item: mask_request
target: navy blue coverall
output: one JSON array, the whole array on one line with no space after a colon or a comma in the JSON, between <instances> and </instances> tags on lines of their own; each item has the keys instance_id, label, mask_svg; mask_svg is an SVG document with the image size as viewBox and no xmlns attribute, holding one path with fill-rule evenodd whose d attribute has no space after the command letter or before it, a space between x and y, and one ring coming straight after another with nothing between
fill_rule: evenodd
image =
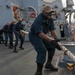
<instances>
[{"instance_id":1,"label":"navy blue coverall","mask_svg":"<svg viewBox=\"0 0 75 75\"><path fill-rule=\"evenodd\" d=\"M0 43L4 43L3 34L3 30L1 28L0 33Z\"/></svg>"},{"instance_id":2,"label":"navy blue coverall","mask_svg":"<svg viewBox=\"0 0 75 75\"><path fill-rule=\"evenodd\" d=\"M5 25L2 30L3 30L5 38L5 43L7 46L8 38L8 25Z\"/></svg>"},{"instance_id":3,"label":"navy blue coverall","mask_svg":"<svg viewBox=\"0 0 75 75\"><path fill-rule=\"evenodd\" d=\"M21 45L21 48L24 42L24 39L20 33L20 30L24 30L24 25L21 23L19 22L15 24L13 28L13 29L15 36L16 40L15 43L14 48L16 48L18 44L18 39L20 39L21 43L20 47Z\"/></svg>"},{"instance_id":4,"label":"navy blue coverall","mask_svg":"<svg viewBox=\"0 0 75 75\"><path fill-rule=\"evenodd\" d=\"M10 42L10 46L14 47L13 46L13 29L14 25L11 23L8 27L9 36Z\"/></svg>"},{"instance_id":5,"label":"navy blue coverall","mask_svg":"<svg viewBox=\"0 0 75 75\"><path fill-rule=\"evenodd\" d=\"M55 30L54 25L52 17L50 20L47 20L45 16L41 13L41 14L38 15L38 16L34 21L31 27L31 29L29 33L29 39L31 43L34 47L37 53L37 55L36 62L39 63L43 64L45 62L46 58L46 49L48 52L48 60L49 58L51 63L53 56L55 52L55 48L51 43L44 40L37 35L41 32L42 32L46 34L50 31L54 30L54 28Z\"/></svg>"}]
</instances>

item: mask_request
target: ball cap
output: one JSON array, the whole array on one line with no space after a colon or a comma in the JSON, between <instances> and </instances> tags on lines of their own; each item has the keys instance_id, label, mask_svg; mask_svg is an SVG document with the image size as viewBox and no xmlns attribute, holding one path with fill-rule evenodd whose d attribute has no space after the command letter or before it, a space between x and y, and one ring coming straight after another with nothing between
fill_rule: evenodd
<instances>
[{"instance_id":1,"label":"ball cap","mask_svg":"<svg viewBox=\"0 0 75 75\"><path fill-rule=\"evenodd\" d=\"M15 23L17 21L13 20L12 23Z\"/></svg>"},{"instance_id":2,"label":"ball cap","mask_svg":"<svg viewBox=\"0 0 75 75\"><path fill-rule=\"evenodd\" d=\"M46 6L43 6L42 12L48 12L46 13L54 12L52 8L48 5L44 5Z\"/></svg>"},{"instance_id":3,"label":"ball cap","mask_svg":"<svg viewBox=\"0 0 75 75\"><path fill-rule=\"evenodd\" d=\"M19 18L18 21L22 22L24 19L23 18Z\"/></svg>"}]
</instances>

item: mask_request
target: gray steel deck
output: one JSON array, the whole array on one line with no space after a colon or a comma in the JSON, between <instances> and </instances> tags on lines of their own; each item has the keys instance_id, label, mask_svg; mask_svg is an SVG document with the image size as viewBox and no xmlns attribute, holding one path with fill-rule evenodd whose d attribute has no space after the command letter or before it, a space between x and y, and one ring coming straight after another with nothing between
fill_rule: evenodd
<instances>
[{"instance_id":1,"label":"gray steel deck","mask_svg":"<svg viewBox=\"0 0 75 75\"><path fill-rule=\"evenodd\" d=\"M22 50L18 49L18 53L13 53L13 49L8 49L8 47L5 47L4 44L0 44L0 75L34 75L36 68L35 57L36 59L36 52L35 52L33 47L32 46L29 42L25 42L24 45L25 50ZM46 70L43 68L43 75L70 75L68 74L73 75L71 74L70 74L68 70L67 69L59 68L59 71L57 72L53 72ZM61 57L59 56L63 54L63 53L57 50L56 51L56 52L52 62L57 68L58 66L58 59Z\"/></svg>"}]
</instances>

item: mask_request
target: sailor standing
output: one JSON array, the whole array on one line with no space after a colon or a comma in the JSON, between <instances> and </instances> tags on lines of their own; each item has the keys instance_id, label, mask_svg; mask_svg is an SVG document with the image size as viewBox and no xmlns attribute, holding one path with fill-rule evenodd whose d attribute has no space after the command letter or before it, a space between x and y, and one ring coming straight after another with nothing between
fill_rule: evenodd
<instances>
[{"instance_id":1,"label":"sailor standing","mask_svg":"<svg viewBox=\"0 0 75 75\"><path fill-rule=\"evenodd\" d=\"M13 30L15 35L16 41L15 39L14 51L12 52L17 53L18 52L16 48L17 48L19 39L20 39L20 44L19 48L23 50L25 49L23 47L24 39L21 34L20 31L20 30L24 30L24 25L22 23L23 19L19 19L18 21L19 22L15 24L13 28Z\"/></svg>"}]
</instances>

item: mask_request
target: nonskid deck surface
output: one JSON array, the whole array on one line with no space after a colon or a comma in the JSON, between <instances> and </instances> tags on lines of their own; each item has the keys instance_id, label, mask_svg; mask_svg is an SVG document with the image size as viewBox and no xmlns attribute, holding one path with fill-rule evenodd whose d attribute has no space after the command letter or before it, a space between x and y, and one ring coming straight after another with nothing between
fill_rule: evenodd
<instances>
[{"instance_id":1,"label":"nonskid deck surface","mask_svg":"<svg viewBox=\"0 0 75 75\"><path fill-rule=\"evenodd\" d=\"M3 45L5 44L0 44L0 75L34 75L34 74L36 70L36 65L35 61L36 57L36 53L34 49L30 43L29 42L25 42L24 44L24 48L26 49L22 50L21 51L18 47L18 53L13 53L13 49L9 49L7 45L7 47L5 46ZM62 68L58 67L58 60L63 53L63 52L56 50L55 54L53 58L53 62L52 60L53 65L59 68L58 72L54 72L47 70L44 68L43 69L43 75L70 75L68 74L69 72L66 68L66 70Z\"/></svg>"}]
</instances>

